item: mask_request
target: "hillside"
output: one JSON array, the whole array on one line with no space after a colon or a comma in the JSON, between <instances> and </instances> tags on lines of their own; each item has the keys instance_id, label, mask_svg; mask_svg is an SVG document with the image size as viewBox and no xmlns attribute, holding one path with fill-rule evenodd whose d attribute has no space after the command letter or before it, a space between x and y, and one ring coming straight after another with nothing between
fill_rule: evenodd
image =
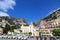
<instances>
[{"instance_id":1,"label":"hillside","mask_svg":"<svg viewBox=\"0 0 60 40\"><path fill-rule=\"evenodd\" d=\"M4 29L3 30L3 33L6 34L7 34L8 31L12 31L12 33L14 29L19 29L20 28L22 24L26 24L25 18L24 20L23 18L17 19L12 17L6 16L0 16L0 28Z\"/></svg>"},{"instance_id":2,"label":"hillside","mask_svg":"<svg viewBox=\"0 0 60 40\"><path fill-rule=\"evenodd\" d=\"M34 23L38 26L39 26L41 21L42 20L49 21L54 20L58 18L60 18L60 9L57 10L53 12L49 14L51 15L49 15L42 19Z\"/></svg>"},{"instance_id":3,"label":"hillside","mask_svg":"<svg viewBox=\"0 0 60 40\"><path fill-rule=\"evenodd\" d=\"M25 19L22 18L18 19L11 17L6 16L2 16L1 18L0 16L0 20L4 19L10 23L11 24L15 22L13 21L19 22L19 20L21 24L21 22L25 23L26 22Z\"/></svg>"},{"instance_id":4,"label":"hillside","mask_svg":"<svg viewBox=\"0 0 60 40\"><path fill-rule=\"evenodd\" d=\"M44 20L48 21L56 19L60 16L60 9L57 10L46 17L41 20Z\"/></svg>"}]
</instances>

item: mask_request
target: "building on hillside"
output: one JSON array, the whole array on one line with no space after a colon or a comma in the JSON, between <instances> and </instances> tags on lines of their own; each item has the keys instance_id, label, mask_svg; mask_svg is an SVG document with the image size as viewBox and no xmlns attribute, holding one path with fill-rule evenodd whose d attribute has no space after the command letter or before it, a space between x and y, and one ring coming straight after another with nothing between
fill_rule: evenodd
<instances>
[{"instance_id":1,"label":"building on hillside","mask_svg":"<svg viewBox=\"0 0 60 40\"><path fill-rule=\"evenodd\" d=\"M51 31L49 30L51 29L42 29L40 30L41 34L39 35L44 36L53 36Z\"/></svg>"},{"instance_id":2,"label":"building on hillside","mask_svg":"<svg viewBox=\"0 0 60 40\"><path fill-rule=\"evenodd\" d=\"M21 27L22 33L27 33L32 32L32 35L30 36L39 36L39 32L35 29L35 27L31 21L30 25L22 25Z\"/></svg>"},{"instance_id":3,"label":"building on hillside","mask_svg":"<svg viewBox=\"0 0 60 40\"><path fill-rule=\"evenodd\" d=\"M4 19L0 19L0 26L5 27L6 23L6 20Z\"/></svg>"},{"instance_id":4,"label":"building on hillside","mask_svg":"<svg viewBox=\"0 0 60 40\"><path fill-rule=\"evenodd\" d=\"M22 25L26 25L26 22L24 18L21 18L17 20L17 23L21 25L24 24Z\"/></svg>"},{"instance_id":5,"label":"building on hillside","mask_svg":"<svg viewBox=\"0 0 60 40\"><path fill-rule=\"evenodd\" d=\"M18 34L20 33L20 29L14 29L14 32Z\"/></svg>"},{"instance_id":6,"label":"building on hillside","mask_svg":"<svg viewBox=\"0 0 60 40\"><path fill-rule=\"evenodd\" d=\"M45 20L42 20L40 23L40 28L45 28L45 27L47 23Z\"/></svg>"},{"instance_id":7,"label":"building on hillside","mask_svg":"<svg viewBox=\"0 0 60 40\"><path fill-rule=\"evenodd\" d=\"M26 25L25 20L22 18L12 21L16 24L14 25L19 24L21 27L22 23L24 25Z\"/></svg>"},{"instance_id":8,"label":"building on hillside","mask_svg":"<svg viewBox=\"0 0 60 40\"><path fill-rule=\"evenodd\" d=\"M60 18L57 19L56 18L52 24L52 27L56 28L54 27L59 28L60 28Z\"/></svg>"},{"instance_id":9,"label":"building on hillside","mask_svg":"<svg viewBox=\"0 0 60 40\"><path fill-rule=\"evenodd\" d=\"M16 24L17 24L17 21L16 20L12 21Z\"/></svg>"},{"instance_id":10,"label":"building on hillside","mask_svg":"<svg viewBox=\"0 0 60 40\"><path fill-rule=\"evenodd\" d=\"M4 19L2 19L2 27L5 27L6 23L6 20Z\"/></svg>"},{"instance_id":11,"label":"building on hillside","mask_svg":"<svg viewBox=\"0 0 60 40\"><path fill-rule=\"evenodd\" d=\"M43 29L43 28L48 29L52 27L51 21L47 21L43 20L40 22L40 28Z\"/></svg>"},{"instance_id":12,"label":"building on hillside","mask_svg":"<svg viewBox=\"0 0 60 40\"><path fill-rule=\"evenodd\" d=\"M52 31L51 30L52 26L52 22L51 21L47 21L43 20L40 22L40 25L41 29L40 27L41 36L52 36Z\"/></svg>"},{"instance_id":13,"label":"building on hillside","mask_svg":"<svg viewBox=\"0 0 60 40\"><path fill-rule=\"evenodd\" d=\"M1 27L0 29L0 35L4 34L3 33L3 29Z\"/></svg>"}]
</instances>

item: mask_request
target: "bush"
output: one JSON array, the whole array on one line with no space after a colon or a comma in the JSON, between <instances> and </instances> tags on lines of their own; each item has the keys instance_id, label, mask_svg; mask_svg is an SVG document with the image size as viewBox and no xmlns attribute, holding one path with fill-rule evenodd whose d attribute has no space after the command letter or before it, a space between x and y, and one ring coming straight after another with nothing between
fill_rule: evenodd
<instances>
[{"instance_id":1,"label":"bush","mask_svg":"<svg viewBox=\"0 0 60 40\"><path fill-rule=\"evenodd\" d=\"M22 32L22 30L19 31Z\"/></svg>"},{"instance_id":2,"label":"bush","mask_svg":"<svg viewBox=\"0 0 60 40\"><path fill-rule=\"evenodd\" d=\"M53 35L56 36L60 36L60 29L54 29L53 31Z\"/></svg>"},{"instance_id":3,"label":"bush","mask_svg":"<svg viewBox=\"0 0 60 40\"><path fill-rule=\"evenodd\" d=\"M32 35L32 32L29 32L29 35Z\"/></svg>"}]
</instances>

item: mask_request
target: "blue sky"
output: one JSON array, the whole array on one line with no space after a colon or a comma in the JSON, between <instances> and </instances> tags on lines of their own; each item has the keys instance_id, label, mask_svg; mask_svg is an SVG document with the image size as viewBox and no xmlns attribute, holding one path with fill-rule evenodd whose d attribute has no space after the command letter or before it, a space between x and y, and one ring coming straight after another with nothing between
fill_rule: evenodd
<instances>
[{"instance_id":1,"label":"blue sky","mask_svg":"<svg viewBox=\"0 0 60 40\"><path fill-rule=\"evenodd\" d=\"M60 0L16 0L16 7L15 5L14 10L9 10L8 13L9 15L15 18L25 18L25 19L28 23L32 21L33 22L35 22L47 16L48 15L50 14L48 13L58 8L60 8Z\"/></svg>"}]
</instances>

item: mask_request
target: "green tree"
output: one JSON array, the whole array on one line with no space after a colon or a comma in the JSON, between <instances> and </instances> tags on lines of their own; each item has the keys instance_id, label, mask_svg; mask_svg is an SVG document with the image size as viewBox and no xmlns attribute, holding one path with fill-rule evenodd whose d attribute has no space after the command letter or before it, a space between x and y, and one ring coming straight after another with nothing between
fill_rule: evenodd
<instances>
[{"instance_id":1,"label":"green tree","mask_svg":"<svg viewBox=\"0 0 60 40\"><path fill-rule=\"evenodd\" d=\"M56 36L60 36L60 29L54 29L53 31L53 35Z\"/></svg>"},{"instance_id":2,"label":"green tree","mask_svg":"<svg viewBox=\"0 0 60 40\"><path fill-rule=\"evenodd\" d=\"M29 32L29 35L32 35L32 32Z\"/></svg>"},{"instance_id":3,"label":"green tree","mask_svg":"<svg viewBox=\"0 0 60 40\"><path fill-rule=\"evenodd\" d=\"M4 28L3 29L3 33L6 34L7 34L10 29L10 25L6 24Z\"/></svg>"},{"instance_id":4,"label":"green tree","mask_svg":"<svg viewBox=\"0 0 60 40\"><path fill-rule=\"evenodd\" d=\"M19 31L22 32L22 30Z\"/></svg>"},{"instance_id":5,"label":"green tree","mask_svg":"<svg viewBox=\"0 0 60 40\"><path fill-rule=\"evenodd\" d=\"M13 34L14 30L14 26L11 26L10 29L11 34Z\"/></svg>"},{"instance_id":6,"label":"green tree","mask_svg":"<svg viewBox=\"0 0 60 40\"><path fill-rule=\"evenodd\" d=\"M3 33L6 34L9 32L7 31L14 32L14 26L9 26L11 25L6 24L4 28L3 26Z\"/></svg>"},{"instance_id":7,"label":"green tree","mask_svg":"<svg viewBox=\"0 0 60 40\"><path fill-rule=\"evenodd\" d=\"M14 26L11 26L10 28L10 32L14 32Z\"/></svg>"},{"instance_id":8,"label":"green tree","mask_svg":"<svg viewBox=\"0 0 60 40\"><path fill-rule=\"evenodd\" d=\"M20 24L16 24L14 28L16 29L21 28L21 25Z\"/></svg>"}]
</instances>

